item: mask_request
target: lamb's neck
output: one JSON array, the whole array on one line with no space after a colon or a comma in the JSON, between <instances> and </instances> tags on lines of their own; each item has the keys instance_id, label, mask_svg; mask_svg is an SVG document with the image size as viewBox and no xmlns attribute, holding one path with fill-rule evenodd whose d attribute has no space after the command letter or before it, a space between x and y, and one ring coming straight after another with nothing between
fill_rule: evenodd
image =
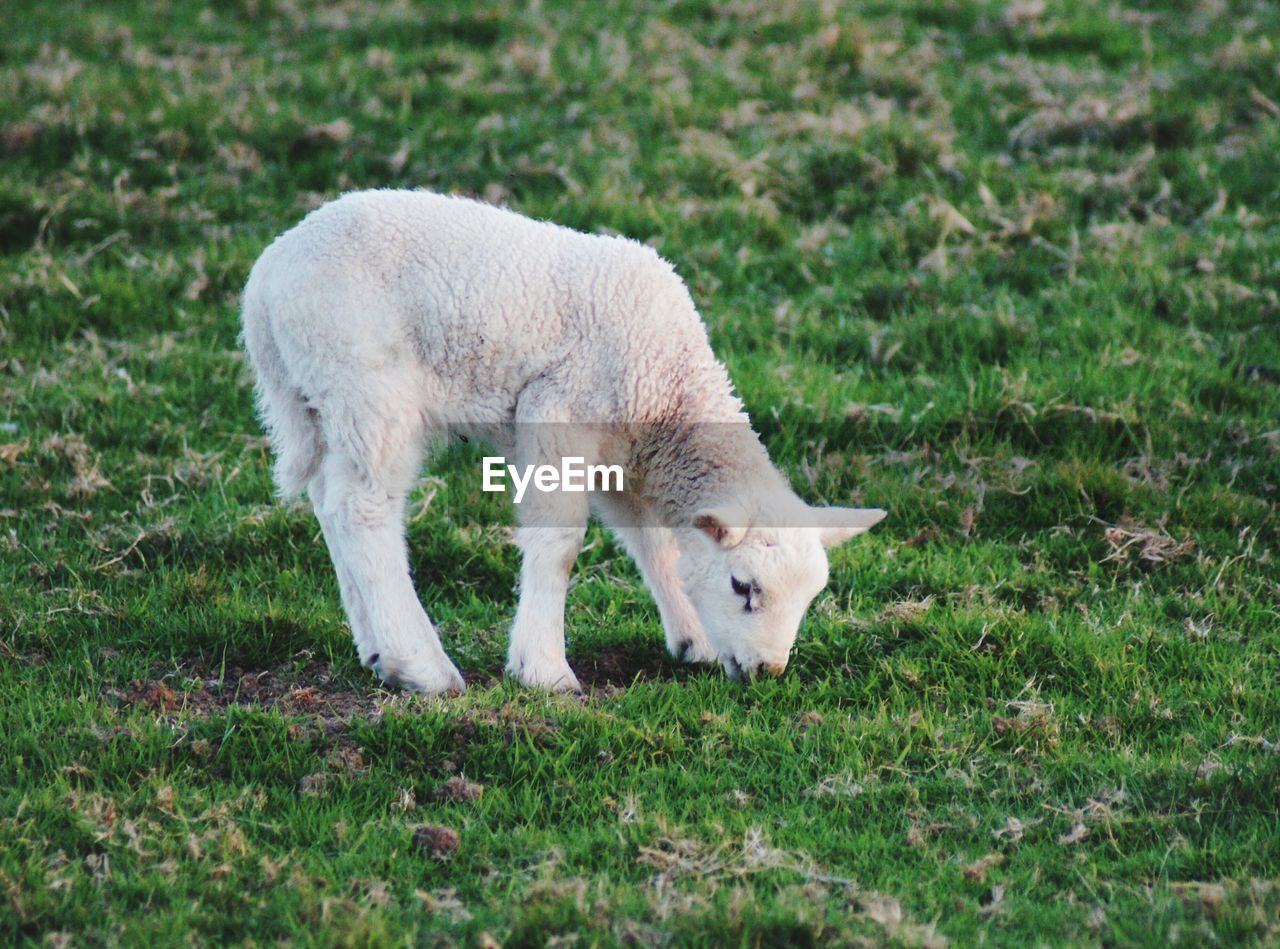
<instances>
[{"instance_id":1,"label":"lamb's neck","mask_svg":"<svg viewBox=\"0 0 1280 949\"><path fill-rule=\"evenodd\" d=\"M732 411L707 419L683 418L656 427L646 475L647 495L661 514L663 522L671 526L688 526L699 511L729 505L738 505L748 511L752 510L756 501L780 487L781 476L771 462L763 445L735 399Z\"/></svg>"},{"instance_id":2,"label":"lamb's neck","mask_svg":"<svg viewBox=\"0 0 1280 949\"><path fill-rule=\"evenodd\" d=\"M776 487L780 478L734 391L725 367L716 358L690 300L686 332L661 341L646 340L650 359L633 416L642 422L632 460L639 479L638 492L652 510L668 526L689 526L699 511L737 503L747 505Z\"/></svg>"}]
</instances>

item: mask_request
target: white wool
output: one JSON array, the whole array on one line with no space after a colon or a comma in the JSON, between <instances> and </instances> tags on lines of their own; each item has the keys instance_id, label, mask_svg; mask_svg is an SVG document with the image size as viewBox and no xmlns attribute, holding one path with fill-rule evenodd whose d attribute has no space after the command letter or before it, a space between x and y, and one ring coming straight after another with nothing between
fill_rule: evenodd
<instances>
[{"instance_id":1,"label":"white wool","mask_svg":"<svg viewBox=\"0 0 1280 949\"><path fill-rule=\"evenodd\" d=\"M431 692L463 687L411 585L403 542L403 500L416 479L427 437L449 431L474 432L521 460L538 461L569 451L629 466L639 482L623 496L592 499L629 549L654 593L672 650L698 662L719 658L729 671L782 668L796 630L716 631L690 599L692 576L728 587L723 568L751 532L738 529L803 510L750 428L683 282L651 248L624 238L588 235L469 200L421 191L372 191L349 194L318 209L271 244L254 267L243 295L244 341L255 373L260 411L276 453L276 479L282 495L309 493L329 547L360 656L387 680ZM586 499L558 493L518 507L523 571L508 668L529 685L576 689L564 652L563 612L568 573L586 527ZM781 577L804 567L804 600L776 612L781 625L793 628L827 573L814 530L783 538L799 551L780 564ZM697 515L709 509L739 513L731 539ZM844 536L870 525L846 512L820 521Z\"/></svg>"}]
</instances>

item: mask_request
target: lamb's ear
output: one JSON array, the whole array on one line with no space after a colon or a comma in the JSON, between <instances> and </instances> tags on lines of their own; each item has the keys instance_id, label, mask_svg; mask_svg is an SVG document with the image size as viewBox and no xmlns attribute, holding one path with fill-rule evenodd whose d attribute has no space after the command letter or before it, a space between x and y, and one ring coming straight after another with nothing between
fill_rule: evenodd
<instances>
[{"instance_id":1,"label":"lamb's ear","mask_svg":"<svg viewBox=\"0 0 1280 949\"><path fill-rule=\"evenodd\" d=\"M700 530L723 548L727 549L737 546L746 534L745 513L734 507L723 506L711 509L704 509L695 515L692 522L693 526Z\"/></svg>"},{"instance_id":2,"label":"lamb's ear","mask_svg":"<svg viewBox=\"0 0 1280 949\"><path fill-rule=\"evenodd\" d=\"M876 524L886 516L885 510L874 508L864 508L823 507L812 509L815 521L821 532L820 539L823 546L829 548L837 546L864 532Z\"/></svg>"}]
</instances>

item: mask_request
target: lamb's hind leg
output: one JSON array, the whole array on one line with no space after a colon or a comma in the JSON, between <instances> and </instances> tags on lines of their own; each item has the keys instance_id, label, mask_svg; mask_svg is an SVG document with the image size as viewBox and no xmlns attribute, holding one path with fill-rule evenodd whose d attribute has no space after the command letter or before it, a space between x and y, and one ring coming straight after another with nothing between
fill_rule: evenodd
<instances>
[{"instance_id":1,"label":"lamb's hind leg","mask_svg":"<svg viewBox=\"0 0 1280 949\"><path fill-rule=\"evenodd\" d=\"M404 535L404 500L414 481L421 458L420 440L409 433L383 432L377 441L330 439L321 467L308 489L335 567L341 594L361 661L374 668L383 681L416 691L437 693L465 688L462 677L443 650L436 630L420 604L410 579ZM369 444L379 445L378 457L370 457Z\"/></svg>"}]
</instances>

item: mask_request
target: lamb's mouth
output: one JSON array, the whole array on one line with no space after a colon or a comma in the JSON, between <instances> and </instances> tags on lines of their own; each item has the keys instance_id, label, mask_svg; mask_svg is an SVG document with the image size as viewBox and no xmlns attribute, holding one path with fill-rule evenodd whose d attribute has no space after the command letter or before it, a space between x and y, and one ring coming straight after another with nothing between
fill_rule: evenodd
<instances>
[{"instance_id":1,"label":"lamb's mouth","mask_svg":"<svg viewBox=\"0 0 1280 949\"><path fill-rule=\"evenodd\" d=\"M786 663L761 661L749 667L742 665L736 657L721 655L719 659L728 677L735 682L748 683L763 677L777 678L782 675L786 667Z\"/></svg>"}]
</instances>

